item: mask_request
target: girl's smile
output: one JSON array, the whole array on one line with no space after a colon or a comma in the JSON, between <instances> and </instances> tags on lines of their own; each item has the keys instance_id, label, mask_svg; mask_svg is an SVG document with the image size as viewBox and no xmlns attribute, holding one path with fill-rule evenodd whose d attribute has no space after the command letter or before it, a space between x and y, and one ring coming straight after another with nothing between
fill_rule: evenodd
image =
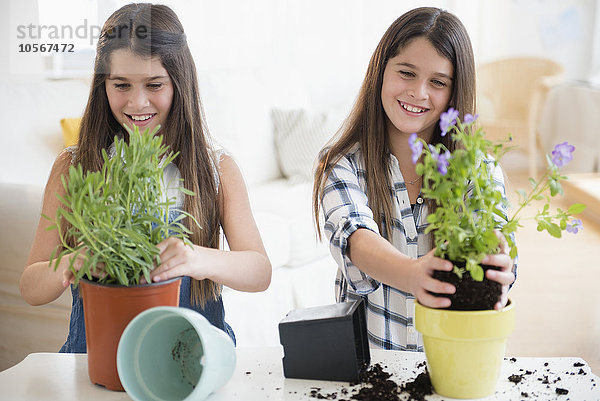
<instances>
[{"instance_id":1,"label":"girl's smile","mask_svg":"<svg viewBox=\"0 0 600 401\"><path fill-rule=\"evenodd\" d=\"M124 113L131 121L131 123L136 125L139 127L144 127L152 123L152 119L157 115L157 113L147 114L141 114L137 115Z\"/></svg>"},{"instance_id":2,"label":"girl's smile","mask_svg":"<svg viewBox=\"0 0 600 401\"><path fill-rule=\"evenodd\" d=\"M416 116L424 113L428 111L430 109L426 108L423 108L418 106L403 102L399 100L398 101L398 102L403 109L410 115L412 115Z\"/></svg>"},{"instance_id":3,"label":"girl's smile","mask_svg":"<svg viewBox=\"0 0 600 401\"><path fill-rule=\"evenodd\" d=\"M158 125L164 126L172 104L173 96L173 86L168 73L158 57L144 58L125 49L121 49L113 52L110 59L110 73L105 82L106 91L110 107L113 115L120 124L126 124L130 127L137 126L144 129L148 128L153 129Z\"/></svg>"}]
</instances>

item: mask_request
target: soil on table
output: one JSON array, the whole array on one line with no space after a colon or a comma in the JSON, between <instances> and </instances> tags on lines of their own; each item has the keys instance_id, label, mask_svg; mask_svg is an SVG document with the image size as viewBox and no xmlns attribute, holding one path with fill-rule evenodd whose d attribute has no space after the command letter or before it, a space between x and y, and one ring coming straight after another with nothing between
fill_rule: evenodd
<instances>
[{"instance_id":1,"label":"soil on table","mask_svg":"<svg viewBox=\"0 0 600 401\"><path fill-rule=\"evenodd\" d=\"M394 381L394 375L386 371L387 367L377 363L371 366L361 374L358 381L328 393L322 391L321 387L312 387L306 398L343 401L424 401L434 393L426 365L424 361L417 364L412 371L414 377L405 383L399 384ZM511 369L511 374L498 380L511 382L517 388L517 392L511 389L496 391L496 398L522 400L534 399L539 400L554 400L559 401L572 399L572 390L562 378L567 375L584 377L591 373L591 369L583 363L579 362L573 363L573 367L565 371L562 367L559 372L546 361L541 368L529 370L521 369ZM577 386L590 386L590 389L597 387L594 374L590 379L580 381ZM517 358L504 359L512 364L517 362ZM297 391L291 392L288 394L297 394ZM515 395L520 393L520 397Z\"/></svg>"},{"instance_id":2,"label":"soil on table","mask_svg":"<svg viewBox=\"0 0 600 401\"><path fill-rule=\"evenodd\" d=\"M425 396L433 394L433 389L427 369L418 374L415 379L400 385L393 380L392 374L384 370L384 367L377 363L361 373L358 381L349 385L356 388L350 389L342 388L340 392L322 393L320 388L316 387L312 388L310 393L310 397L320 399L343 401L399 401L403 400L418 401L425 401ZM426 366L425 361L417 365L417 370Z\"/></svg>"},{"instance_id":3,"label":"soil on table","mask_svg":"<svg viewBox=\"0 0 600 401\"><path fill-rule=\"evenodd\" d=\"M489 280L485 277L485 273L488 269L499 270L498 266L482 265L484 272L484 277L483 281L475 281L468 272L464 272L461 279L454 272L438 271L434 271L433 276L436 279L453 284L456 288L455 294L441 294L433 293L437 296L450 298L451 302L451 306L444 309L453 310L471 311L480 310L487 310L494 309L494 305L500 300L502 292L502 286L498 282Z\"/></svg>"}]
</instances>

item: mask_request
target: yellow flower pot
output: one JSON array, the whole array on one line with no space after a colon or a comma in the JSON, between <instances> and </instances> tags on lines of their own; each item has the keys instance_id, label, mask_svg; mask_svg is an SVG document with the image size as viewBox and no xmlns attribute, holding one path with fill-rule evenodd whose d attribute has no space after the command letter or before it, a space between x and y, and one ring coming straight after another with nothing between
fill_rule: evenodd
<instances>
[{"instance_id":1,"label":"yellow flower pot","mask_svg":"<svg viewBox=\"0 0 600 401\"><path fill-rule=\"evenodd\" d=\"M514 330L514 305L509 301L506 307L499 311L492 310L476 311L457 311L427 308L416 302L415 313L415 325L417 330L422 333L428 368L432 384L436 393L443 396L462 399L486 397L494 393L505 353L506 338Z\"/></svg>"}]
</instances>

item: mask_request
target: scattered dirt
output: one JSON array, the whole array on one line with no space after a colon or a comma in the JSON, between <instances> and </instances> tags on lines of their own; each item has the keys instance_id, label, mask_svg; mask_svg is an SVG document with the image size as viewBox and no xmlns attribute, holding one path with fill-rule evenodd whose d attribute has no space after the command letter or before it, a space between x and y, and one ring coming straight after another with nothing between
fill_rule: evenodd
<instances>
[{"instance_id":1,"label":"scattered dirt","mask_svg":"<svg viewBox=\"0 0 600 401\"><path fill-rule=\"evenodd\" d=\"M408 382L401 386L401 392L407 392L410 396L409 400L424 401L426 395L433 394L433 389L428 372L426 370L419 374L414 381Z\"/></svg>"},{"instance_id":2,"label":"scattered dirt","mask_svg":"<svg viewBox=\"0 0 600 401\"><path fill-rule=\"evenodd\" d=\"M310 394L311 398L345 401L357 400L360 401L396 401L405 400L405 393L409 396L408 400L424 401L426 395L433 394L433 388L430 381L428 372L426 370L418 374L414 380L403 384L399 385L391 379L392 375L384 369L379 363L373 365L362 373L357 383L350 383L350 387L356 387L349 390L344 388L337 392L322 394L320 388L312 388ZM417 365L417 369L426 365L424 362ZM348 399L343 397L351 397Z\"/></svg>"},{"instance_id":3,"label":"scattered dirt","mask_svg":"<svg viewBox=\"0 0 600 401\"><path fill-rule=\"evenodd\" d=\"M351 399L355 400L374 401L394 401L399 400L398 393L398 385L390 379L391 374L383 370L383 367L379 364L374 364L360 376L360 382L366 384L368 386L361 387L356 394L352 395Z\"/></svg>"},{"instance_id":4,"label":"scattered dirt","mask_svg":"<svg viewBox=\"0 0 600 401\"><path fill-rule=\"evenodd\" d=\"M320 399L333 400L337 399L337 393L335 392L327 394L321 394L320 392L321 388L317 387L312 387L311 389L310 396L314 398Z\"/></svg>"},{"instance_id":5,"label":"scattered dirt","mask_svg":"<svg viewBox=\"0 0 600 401\"><path fill-rule=\"evenodd\" d=\"M511 382L516 384L520 383L523 378L523 376L522 375L518 375L514 374L510 376L509 375L508 380Z\"/></svg>"},{"instance_id":6,"label":"scattered dirt","mask_svg":"<svg viewBox=\"0 0 600 401\"><path fill-rule=\"evenodd\" d=\"M543 372L539 372L536 370L531 371L520 369L520 373L508 376L508 380L516 385L526 381L526 377L530 375L542 384L545 384L546 389L552 391L553 386L562 381L561 375L548 369L549 363L545 361L543 365L545 368ZM587 375L587 372L582 368L586 364L579 362L575 362L573 365L574 368L580 368L577 370L564 372L565 375ZM557 396L568 395L569 393L569 389L556 386L554 388L554 392ZM521 396L524 398L533 397L538 397L541 395L528 392L521 392ZM595 387L597 385L593 379L590 381L591 387ZM516 357L508 359L513 363L517 361ZM562 400L560 397L555 400Z\"/></svg>"},{"instance_id":7,"label":"scattered dirt","mask_svg":"<svg viewBox=\"0 0 600 401\"><path fill-rule=\"evenodd\" d=\"M417 371L414 380L399 384L394 381L392 374L386 371L384 366L377 363L364 370L360 377L358 382L349 383L349 387L345 387L337 391L326 393L319 387L313 387L308 395L313 398L320 399L342 401L405 401L425 401L428 395L434 394L425 362L420 362L415 367ZM552 372L547 361L540 370L532 370L520 369L506 378L516 386L525 384L524 391L520 391L521 399L547 397L547 399L559 400L568 399L570 390L564 387L564 383L561 377L562 373ZM565 371L563 375L588 375L584 369L585 363L575 362L573 366L573 371ZM536 380L545 386L546 390L541 393L537 391L531 391L526 383L532 380ZM507 360L514 364L518 359L514 357ZM597 383L592 379L590 383L591 387L595 387ZM555 395L550 397L550 392ZM563 383L561 387L557 383Z\"/></svg>"}]
</instances>

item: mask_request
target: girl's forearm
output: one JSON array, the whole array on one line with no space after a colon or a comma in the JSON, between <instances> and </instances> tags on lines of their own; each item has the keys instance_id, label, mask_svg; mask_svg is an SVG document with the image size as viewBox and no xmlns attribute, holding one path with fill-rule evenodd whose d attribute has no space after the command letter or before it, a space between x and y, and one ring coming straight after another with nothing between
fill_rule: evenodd
<instances>
[{"instance_id":1,"label":"girl's forearm","mask_svg":"<svg viewBox=\"0 0 600 401\"><path fill-rule=\"evenodd\" d=\"M376 280L406 292L412 292L412 286L411 282L416 260L403 254L384 238L368 229L358 229L348 238L349 246L349 257L353 264L358 267L361 271Z\"/></svg>"},{"instance_id":2,"label":"girl's forearm","mask_svg":"<svg viewBox=\"0 0 600 401\"><path fill-rule=\"evenodd\" d=\"M19 286L21 295L28 304L36 306L47 304L57 299L64 291L66 287L63 284L63 272L66 266L68 266L67 258L62 260L60 265L56 271L50 266L48 261L35 262L26 267L21 276Z\"/></svg>"},{"instance_id":3,"label":"girl's forearm","mask_svg":"<svg viewBox=\"0 0 600 401\"><path fill-rule=\"evenodd\" d=\"M258 292L266 290L270 284L272 268L269 259L261 253L254 251L226 251L214 249L209 249L214 256L210 268L209 279L239 291L252 292Z\"/></svg>"}]
</instances>

